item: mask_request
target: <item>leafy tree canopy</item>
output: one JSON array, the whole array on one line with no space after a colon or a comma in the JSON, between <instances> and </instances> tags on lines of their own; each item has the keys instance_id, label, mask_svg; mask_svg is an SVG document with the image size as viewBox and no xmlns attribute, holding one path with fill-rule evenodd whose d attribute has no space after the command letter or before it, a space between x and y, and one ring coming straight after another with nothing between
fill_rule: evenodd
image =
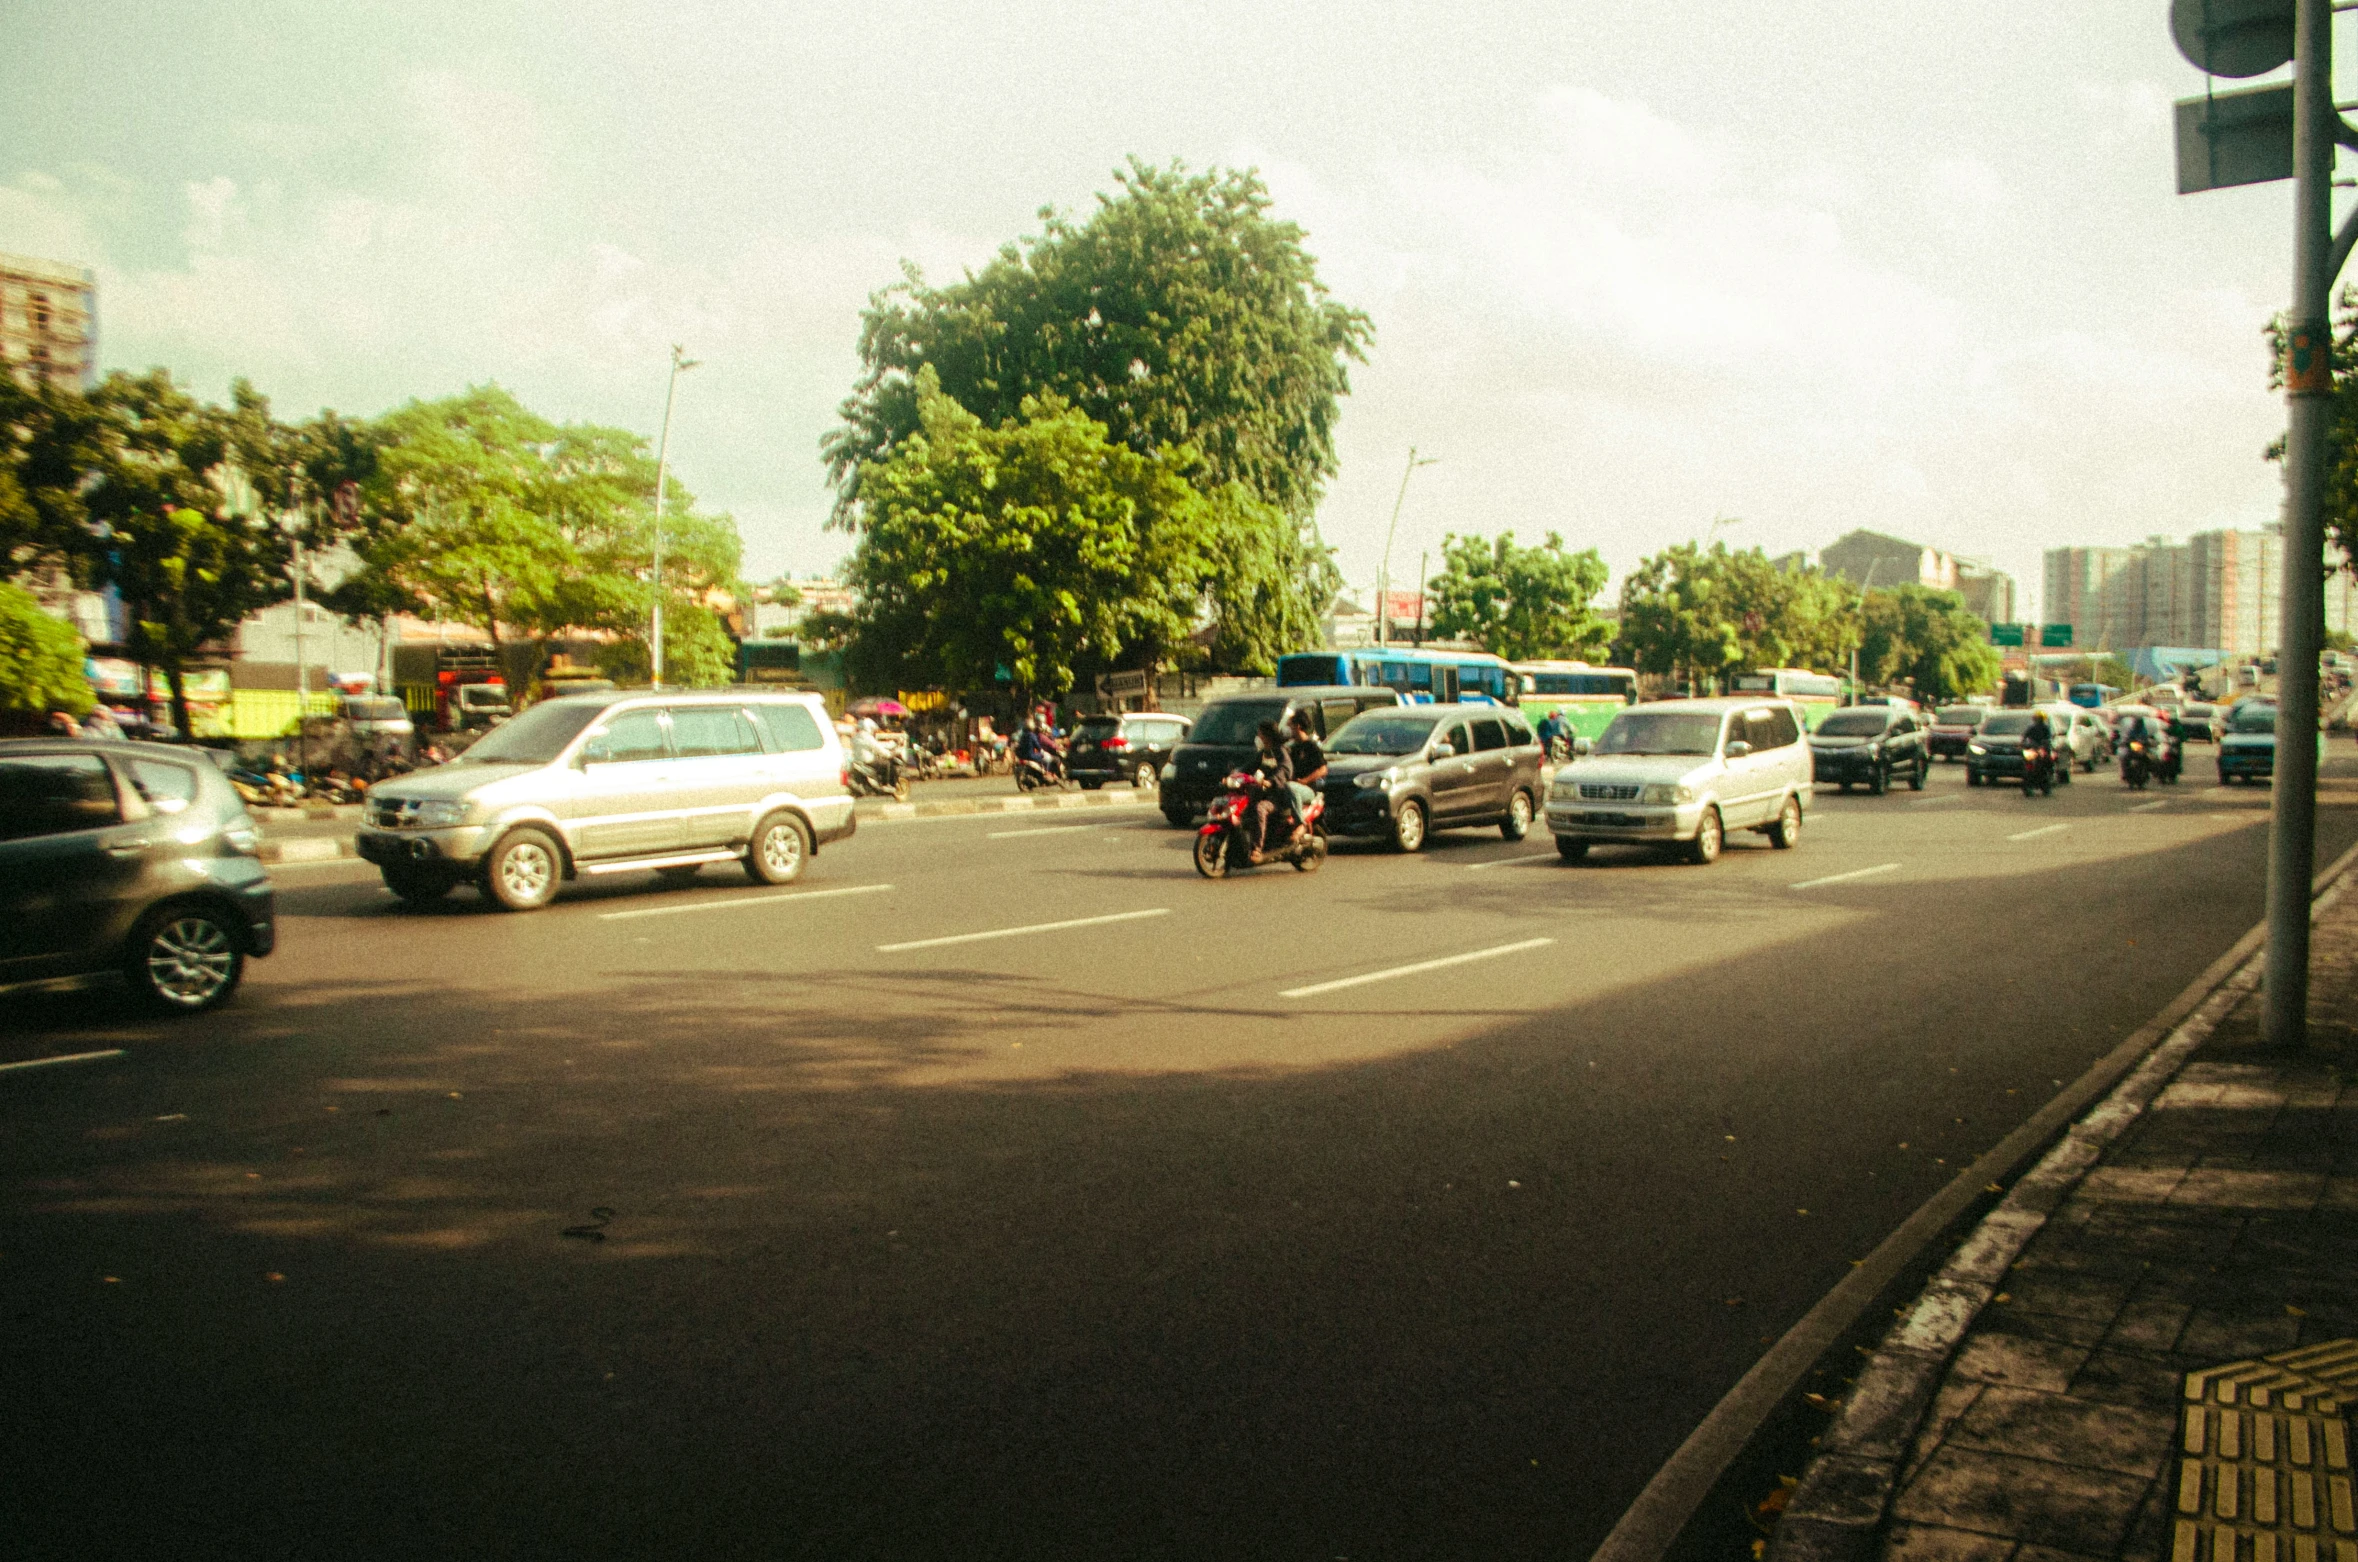
<instances>
[{"instance_id":1,"label":"leafy tree canopy","mask_svg":"<svg viewBox=\"0 0 2358 1562\"><path fill-rule=\"evenodd\" d=\"M1995 688L2002 674L2002 660L1988 639L1989 625L1966 609L1960 593L1911 583L1867 593L1864 608L1865 628L1860 650L1861 677L1878 684L1908 683L1922 700L1940 701Z\"/></svg>"},{"instance_id":2,"label":"leafy tree canopy","mask_svg":"<svg viewBox=\"0 0 2358 1562\"><path fill-rule=\"evenodd\" d=\"M91 709L96 701L83 670L83 644L74 627L43 610L30 592L0 580L0 709L37 712L60 708L78 716Z\"/></svg>"},{"instance_id":3,"label":"leafy tree canopy","mask_svg":"<svg viewBox=\"0 0 2358 1562\"><path fill-rule=\"evenodd\" d=\"M1220 528L1220 505L1198 493L1178 472L1192 453L1142 455L1111 439L1105 425L1052 396L1026 401L1015 418L993 428L939 390L929 372L919 375L920 429L860 473L863 532L849 571L860 598L850 662L855 677L874 686L988 687L1002 669L1020 689L1054 692L1070 689L1084 660L1107 664L1127 646L1143 647L1150 662L1182 642L1193 621Z\"/></svg>"},{"instance_id":4,"label":"leafy tree canopy","mask_svg":"<svg viewBox=\"0 0 2358 1562\"><path fill-rule=\"evenodd\" d=\"M1431 629L1438 637L1479 641L1489 652L1510 660L1553 658L1586 659L1601 655L1613 638L1613 626L1591 607L1608 579L1609 569L1595 549L1567 553L1560 535L1550 532L1539 547L1518 545L1511 530L1489 541L1476 536L1449 536L1443 541L1444 572L1427 583L1435 598Z\"/></svg>"},{"instance_id":5,"label":"leafy tree canopy","mask_svg":"<svg viewBox=\"0 0 2358 1562\"><path fill-rule=\"evenodd\" d=\"M1646 560L1623 582L1621 646L1631 665L1643 671L1711 679L1759 667L1799 667L1831 672L1842 667L1859 636L1858 593L1848 582L1815 569L1779 569L1760 548L1732 551L1722 542L1707 550L1687 542Z\"/></svg>"}]
</instances>

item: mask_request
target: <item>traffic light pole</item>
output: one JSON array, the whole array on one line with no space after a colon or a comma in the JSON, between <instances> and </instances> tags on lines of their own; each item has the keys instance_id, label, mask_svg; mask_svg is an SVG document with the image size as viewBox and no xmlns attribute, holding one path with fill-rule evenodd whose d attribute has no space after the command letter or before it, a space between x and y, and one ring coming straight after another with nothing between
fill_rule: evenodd
<instances>
[{"instance_id":1,"label":"traffic light pole","mask_svg":"<svg viewBox=\"0 0 2358 1562\"><path fill-rule=\"evenodd\" d=\"M2295 288L2284 370L2289 402L2282 608L2278 655L2278 692L2269 868L2264 1034L2269 1045L2290 1049L2305 1043L2317 778L2318 668L2322 637L2323 492L2332 392L2330 293L2336 247L2330 213L2332 168L2339 117L2332 99L2332 0L2296 0L2294 62Z\"/></svg>"}]
</instances>

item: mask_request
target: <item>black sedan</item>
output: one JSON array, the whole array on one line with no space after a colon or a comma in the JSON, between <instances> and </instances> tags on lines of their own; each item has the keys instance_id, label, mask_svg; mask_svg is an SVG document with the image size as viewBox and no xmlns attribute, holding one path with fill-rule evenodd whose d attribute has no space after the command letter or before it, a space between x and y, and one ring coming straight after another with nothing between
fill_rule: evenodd
<instances>
[{"instance_id":1,"label":"black sedan","mask_svg":"<svg viewBox=\"0 0 2358 1562\"><path fill-rule=\"evenodd\" d=\"M1895 779L1905 779L1911 787L1921 791L1929 771L1930 757L1922 720L1907 707L1896 705L1859 705L1829 713L1809 736L1815 782L1821 785L1833 782L1845 793L1856 783L1879 795L1888 790Z\"/></svg>"},{"instance_id":2,"label":"black sedan","mask_svg":"<svg viewBox=\"0 0 2358 1562\"><path fill-rule=\"evenodd\" d=\"M1174 715L1148 712L1083 717L1072 734L1068 759L1068 772L1084 789L1095 790L1110 782L1128 781L1140 791L1154 791L1160 771L1189 730L1187 719Z\"/></svg>"},{"instance_id":3,"label":"black sedan","mask_svg":"<svg viewBox=\"0 0 2358 1562\"><path fill-rule=\"evenodd\" d=\"M1969 747L1966 763L1968 785L1978 787L1999 779L2021 782L2025 768L2021 739L2034 714L2026 709L1995 712L1984 721ZM2056 765L2055 782L2059 785L2070 785L2073 767L2067 762Z\"/></svg>"}]
</instances>

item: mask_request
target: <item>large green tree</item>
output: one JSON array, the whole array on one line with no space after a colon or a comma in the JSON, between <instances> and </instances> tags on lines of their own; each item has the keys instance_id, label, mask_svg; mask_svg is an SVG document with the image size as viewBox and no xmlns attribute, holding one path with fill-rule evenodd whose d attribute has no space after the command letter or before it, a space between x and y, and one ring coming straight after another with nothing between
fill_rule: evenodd
<instances>
[{"instance_id":1,"label":"large green tree","mask_svg":"<svg viewBox=\"0 0 2358 1562\"><path fill-rule=\"evenodd\" d=\"M914 269L870 301L860 338L863 372L823 450L838 491L837 523L861 530L864 477L921 426L919 372L930 365L943 392L991 428L1022 418L1025 402L1053 396L1106 428L1109 440L1142 457L1189 447L1199 459L1190 481L1200 493L1232 493L1208 591L1218 665L1259 669L1307 640L1340 578L1308 526L1335 463L1334 431L1350 361L1361 360L1373 330L1364 315L1329 298L1297 226L1271 217L1268 191L1256 172L1155 167L1133 159L1085 222L1046 209L1040 235L1005 247L989 265L944 288L928 285Z\"/></svg>"},{"instance_id":2,"label":"large green tree","mask_svg":"<svg viewBox=\"0 0 2358 1562\"><path fill-rule=\"evenodd\" d=\"M1510 530L1493 539L1452 534L1443 540L1444 572L1427 583L1435 601L1430 623L1437 637L1476 640L1494 654L1512 660L1548 658L1585 659L1602 654L1613 637L1613 626L1591 606L1607 581L1609 569L1595 549L1567 552L1559 534L1550 531L1540 546L1519 546Z\"/></svg>"},{"instance_id":3,"label":"large green tree","mask_svg":"<svg viewBox=\"0 0 2358 1562\"><path fill-rule=\"evenodd\" d=\"M1967 610L1959 592L1910 583L1867 593L1864 608L1864 632L1859 654L1862 678L1877 684L1908 683L1922 700L1941 701L1996 688L2002 673L2001 657L1989 641L1989 624Z\"/></svg>"},{"instance_id":4,"label":"large green tree","mask_svg":"<svg viewBox=\"0 0 2358 1562\"><path fill-rule=\"evenodd\" d=\"M1842 667L1860 633L1857 591L1847 582L1814 569L1781 569L1759 548L1735 551L1722 542L1708 549L1686 542L1643 561L1624 582L1620 646L1638 670L1704 681L1759 667L1799 667L1831 672Z\"/></svg>"},{"instance_id":5,"label":"large green tree","mask_svg":"<svg viewBox=\"0 0 2358 1562\"><path fill-rule=\"evenodd\" d=\"M1051 396L1027 402L1007 422L991 427L934 386L929 372L920 378L919 429L861 472L862 535L848 573L859 594L851 650L853 674L873 686L987 688L1001 673L1022 690L1055 693L1072 688L1078 667L1093 659L1105 665L1126 647L1146 647L1149 663L1181 643L1194 619L1220 528L1219 503L1197 492L1181 474L1193 460L1185 451L1143 455L1111 439L1104 425Z\"/></svg>"}]
</instances>

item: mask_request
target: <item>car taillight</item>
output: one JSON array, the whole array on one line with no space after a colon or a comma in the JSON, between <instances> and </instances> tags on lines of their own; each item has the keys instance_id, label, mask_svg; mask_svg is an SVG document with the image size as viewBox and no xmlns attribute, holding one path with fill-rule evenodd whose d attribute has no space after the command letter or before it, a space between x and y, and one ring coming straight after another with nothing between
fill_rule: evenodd
<instances>
[{"instance_id":1,"label":"car taillight","mask_svg":"<svg viewBox=\"0 0 2358 1562\"><path fill-rule=\"evenodd\" d=\"M1104 739L1100 745L1101 749L1108 751L1117 751L1126 750L1129 745L1126 737L1116 735Z\"/></svg>"},{"instance_id":2,"label":"car taillight","mask_svg":"<svg viewBox=\"0 0 2358 1562\"><path fill-rule=\"evenodd\" d=\"M839 774L839 784L848 790L851 784L852 772L848 764L842 767Z\"/></svg>"}]
</instances>

